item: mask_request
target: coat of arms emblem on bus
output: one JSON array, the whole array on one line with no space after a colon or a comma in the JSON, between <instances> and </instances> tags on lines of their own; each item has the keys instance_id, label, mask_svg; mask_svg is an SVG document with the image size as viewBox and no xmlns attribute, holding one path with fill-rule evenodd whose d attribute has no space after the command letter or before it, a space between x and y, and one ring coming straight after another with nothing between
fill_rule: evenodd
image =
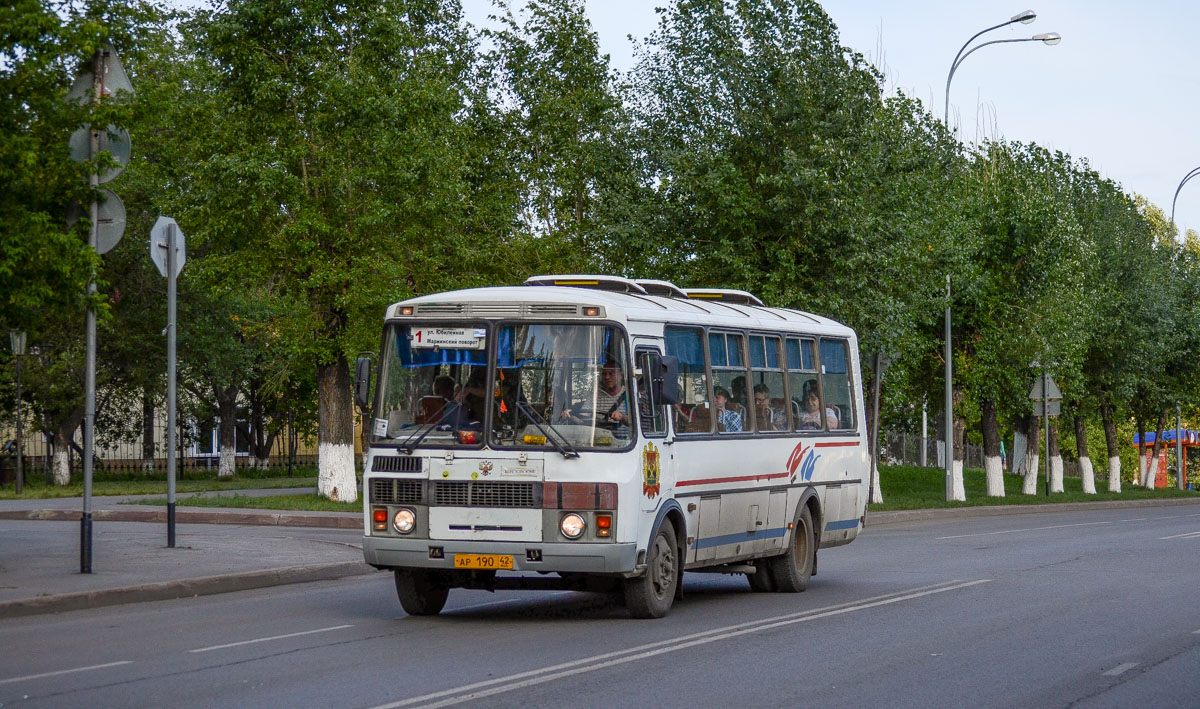
<instances>
[{"instance_id":1,"label":"coat of arms emblem on bus","mask_svg":"<svg viewBox=\"0 0 1200 709\"><path fill-rule=\"evenodd\" d=\"M660 493L660 463L659 450L651 443L647 443L643 451L643 474L644 478L643 491L646 497L652 499Z\"/></svg>"},{"instance_id":2,"label":"coat of arms emblem on bus","mask_svg":"<svg viewBox=\"0 0 1200 709\"><path fill-rule=\"evenodd\" d=\"M806 482L811 480L815 469L815 463L821 456L815 454L815 449L810 446L805 446L803 442L795 447L790 456L787 465L788 470L791 474L791 482L795 482L798 476Z\"/></svg>"}]
</instances>

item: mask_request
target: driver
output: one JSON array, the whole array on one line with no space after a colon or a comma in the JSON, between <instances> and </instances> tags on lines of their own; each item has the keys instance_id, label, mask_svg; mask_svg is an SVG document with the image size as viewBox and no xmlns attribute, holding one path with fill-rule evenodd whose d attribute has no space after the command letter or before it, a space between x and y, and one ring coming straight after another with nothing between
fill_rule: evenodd
<instances>
[{"instance_id":1,"label":"driver","mask_svg":"<svg viewBox=\"0 0 1200 709\"><path fill-rule=\"evenodd\" d=\"M629 426L628 399L625 388L623 372L614 362L603 365L600 376L600 385L596 400L596 408L592 416L588 416L588 411L577 414L569 408L562 411L559 415L559 419L564 422L578 424L620 426Z\"/></svg>"}]
</instances>

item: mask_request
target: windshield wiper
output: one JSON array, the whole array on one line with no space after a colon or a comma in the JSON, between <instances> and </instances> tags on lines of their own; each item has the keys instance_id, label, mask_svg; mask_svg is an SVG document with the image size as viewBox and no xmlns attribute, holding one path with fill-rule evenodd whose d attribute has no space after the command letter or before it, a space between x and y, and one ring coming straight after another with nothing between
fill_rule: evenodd
<instances>
[{"instance_id":1,"label":"windshield wiper","mask_svg":"<svg viewBox=\"0 0 1200 709\"><path fill-rule=\"evenodd\" d=\"M412 433L399 447L405 449L408 455L412 455L416 446L432 431L436 429L441 423L441 413L447 406L453 402L447 400L432 414L428 417L436 422L430 424L423 430Z\"/></svg>"},{"instance_id":2,"label":"windshield wiper","mask_svg":"<svg viewBox=\"0 0 1200 709\"><path fill-rule=\"evenodd\" d=\"M518 400L516 403L518 410L524 412L538 429L555 448L561 454L567 459L580 457L580 455L563 434L528 405ZM543 423L561 439L561 443L548 433L547 428L543 427Z\"/></svg>"}]
</instances>

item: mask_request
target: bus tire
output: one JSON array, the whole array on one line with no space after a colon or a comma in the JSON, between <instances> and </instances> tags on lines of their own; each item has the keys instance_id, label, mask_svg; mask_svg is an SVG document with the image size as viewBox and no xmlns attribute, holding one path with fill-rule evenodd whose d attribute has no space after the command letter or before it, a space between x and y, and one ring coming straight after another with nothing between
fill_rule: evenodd
<instances>
[{"instance_id":1,"label":"bus tire","mask_svg":"<svg viewBox=\"0 0 1200 709\"><path fill-rule=\"evenodd\" d=\"M396 569L394 573L397 595L404 611L411 616L437 615L443 608L448 597L449 585L439 572L422 569Z\"/></svg>"},{"instance_id":2,"label":"bus tire","mask_svg":"<svg viewBox=\"0 0 1200 709\"><path fill-rule=\"evenodd\" d=\"M670 609L676 593L679 576L679 559L675 531L670 521L664 519L647 551L645 574L624 581L624 595L626 606L634 618L660 618L666 615Z\"/></svg>"},{"instance_id":3,"label":"bus tire","mask_svg":"<svg viewBox=\"0 0 1200 709\"><path fill-rule=\"evenodd\" d=\"M777 590L775 584L769 565L769 560L761 559L755 563L755 572L747 575L750 587L754 592L767 593Z\"/></svg>"},{"instance_id":4,"label":"bus tire","mask_svg":"<svg viewBox=\"0 0 1200 709\"><path fill-rule=\"evenodd\" d=\"M812 574L815 557L815 542L811 512L806 504L802 504L797 516L793 531L792 539L787 552L770 560L770 571L776 587L779 591L789 593L801 592L805 590Z\"/></svg>"}]
</instances>

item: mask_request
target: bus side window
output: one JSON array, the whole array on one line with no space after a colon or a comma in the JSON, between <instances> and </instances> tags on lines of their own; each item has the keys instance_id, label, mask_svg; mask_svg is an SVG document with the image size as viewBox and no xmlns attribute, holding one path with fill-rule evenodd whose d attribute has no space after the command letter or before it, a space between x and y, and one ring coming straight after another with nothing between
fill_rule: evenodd
<instances>
[{"instance_id":1,"label":"bus side window","mask_svg":"<svg viewBox=\"0 0 1200 709\"><path fill-rule=\"evenodd\" d=\"M813 352L814 341L810 339L788 337L785 342L785 361L787 372L788 397L791 409L793 430L817 430L823 428L818 417L806 413L805 403L804 399L808 391L815 388L817 376Z\"/></svg>"},{"instance_id":2,"label":"bus side window","mask_svg":"<svg viewBox=\"0 0 1200 709\"><path fill-rule=\"evenodd\" d=\"M820 350L822 370L822 385L825 406L837 412L838 420L832 428L836 430L855 430L856 421L850 376L848 343L843 340L823 339L820 344Z\"/></svg>"},{"instance_id":3,"label":"bus side window","mask_svg":"<svg viewBox=\"0 0 1200 709\"><path fill-rule=\"evenodd\" d=\"M705 354L702 332L699 328L668 326L665 330L666 353L678 359L678 378L680 402L674 406L674 424L676 433L712 433L712 418L707 412L708 385L705 364Z\"/></svg>"},{"instance_id":4,"label":"bus side window","mask_svg":"<svg viewBox=\"0 0 1200 709\"><path fill-rule=\"evenodd\" d=\"M653 400L653 389L651 378L655 372L660 372L662 368L662 359L658 351L646 349L639 349L637 353L639 366L641 374L636 377L638 418L644 436L664 436L666 431L665 407Z\"/></svg>"}]
</instances>

